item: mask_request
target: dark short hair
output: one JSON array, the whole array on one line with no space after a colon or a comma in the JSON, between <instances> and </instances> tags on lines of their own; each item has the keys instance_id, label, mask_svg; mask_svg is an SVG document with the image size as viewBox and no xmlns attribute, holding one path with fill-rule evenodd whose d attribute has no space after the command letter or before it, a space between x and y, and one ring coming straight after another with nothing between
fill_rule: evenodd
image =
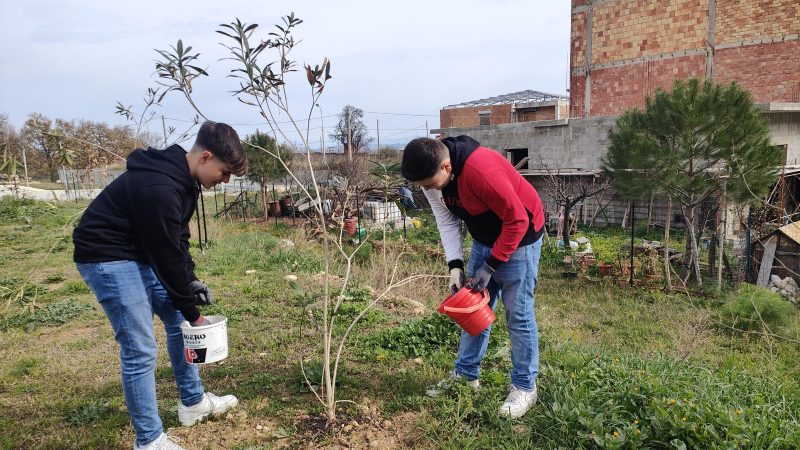
<instances>
[{"instance_id":1,"label":"dark short hair","mask_svg":"<svg viewBox=\"0 0 800 450\"><path fill-rule=\"evenodd\" d=\"M236 131L230 126L224 123L210 121L206 121L200 128L196 140L196 145L211 152L215 156L227 164L231 172L238 176L244 175L247 171L247 158L238 135Z\"/></svg>"},{"instance_id":2,"label":"dark short hair","mask_svg":"<svg viewBox=\"0 0 800 450\"><path fill-rule=\"evenodd\" d=\"M448 149L445 144L438 140L429 138L418 138L409 142L404 149L401 165L401 173L404 178L410 181L417 181L429 178L436 174L439 168L439 164L448 157Z\"/></svg>"}]
</instances>

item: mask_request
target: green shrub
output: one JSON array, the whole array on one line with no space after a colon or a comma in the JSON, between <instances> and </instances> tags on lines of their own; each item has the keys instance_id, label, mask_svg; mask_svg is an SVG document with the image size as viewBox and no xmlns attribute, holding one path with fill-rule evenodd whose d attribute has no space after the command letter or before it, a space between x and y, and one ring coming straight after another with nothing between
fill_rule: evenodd
<instances>
[{"instance_id":1,"label":"green shrub","mask_svg":"<svg viewBox=\"0 0 800 450\"><path fill-rule=\"evenodd\" d=\"M93 400L88 403L82 405L72 410L66 415L65 420L68 424L75 426L83 426L99 420L103 418L103 416L109 413L111 409L109 406L108 402L101 402L97 400Z\"/></svg>"},{"instance_id":2,"label":"green shrub","mask_svg":"<svg viewBox=\"0 0 800 450\"><path fill-rule=\"evenodd\" d=\"M11 196L0 198L0 217L7 221L17 221L22 220L28 223L32 223L34 219L48 215L55 215L55 207L45 202L22 198L17 199Z\"/></svg>"},{"instance_id":3,"label":"green shrub","mask_svg":"<svg viewBox=\"0 0 800 450\"><path fill-rule=\"evenodd\" d=\"M743 284L741 288L732 294L732 299L719 311L719 319L724 324L739 330L776 332L782 327L787 325L793 312L793 307L776 293L764 288L749 284Z\"/></svg>"},{"instance_id":4,"label":"green shrub","mask_svg":"<svg viewBox=\"0 0 800 450\"><path fill-rule=\"evenodd\" d=\"M372 255L373 251L373 247L370 242L366 242L358 248L354 254L354 259L356 263L363 264L368 263Z\"/></svg>"},{"instance_id":5,"label":"green shrub","mask_svg":"<svg viewBox=\"0 0 800 450\"><path fill-rule=\"evenodd\" d=\"M365 338L365 344L357 346L370 353L386 352L408 357L416 357L430 354L440 349L447 348L455 349L458 345L461 330L452 320L441 314L435 314L430 317L411 321L399 327L387 329Z\"/></svg>"}]
</instances>

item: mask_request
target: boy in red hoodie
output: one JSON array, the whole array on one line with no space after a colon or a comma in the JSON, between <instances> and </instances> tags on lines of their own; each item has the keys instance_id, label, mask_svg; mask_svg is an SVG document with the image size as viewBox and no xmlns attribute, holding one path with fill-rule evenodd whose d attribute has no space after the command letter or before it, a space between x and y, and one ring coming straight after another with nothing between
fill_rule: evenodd
<instances>
[{"instance_id":1,"label":"boy in red hoodie","mask_svg":"<svg viewBox=\"0 0 800 450\"><path fill-rule=\"evenodd\" d=\"M501 415L517 418L525 414L537 401L536 378L538 374L538 330L534 312L534 288L537 280L544 221L542 203L536 191L503 156L467 136L441 139L416 138L405 146L401 167L403 176L421 187L430 203L439 229L450 273L450 288L453 293L465 285L462 222L474 240L467 268L470 278L466 285L476 291L490 290L490 307L496 307L498 297L502 298L511 342L512 364L509 393L499 411ZM480 363L486 351L492 326L476 337L462 332L455 366L449 377L427 391L430 396L439 395L451 380L464 379L476 390L479 386Z\"/></svg>"}]
</instances>

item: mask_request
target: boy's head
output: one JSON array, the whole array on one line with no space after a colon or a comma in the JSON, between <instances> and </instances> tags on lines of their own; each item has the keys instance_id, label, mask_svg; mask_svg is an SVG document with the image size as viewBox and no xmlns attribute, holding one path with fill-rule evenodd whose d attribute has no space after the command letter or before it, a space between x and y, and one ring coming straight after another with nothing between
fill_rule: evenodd
<instances>
[{"instance_id":1,"label":"boy's head","mask_svg":"<svg viewBox=\"0 0 800 450\"><path fill-rule=\"evenodd\" d=\"M452 169L448 148L439 140L428 138L418 138L409 142L404 149L401 165L401 172L404 178L415 183L424 189L442 189L450 182Z\"/></svg>"},{"instance_id":2,"label":"boy's head","mask_svg":"<svg viewBox=\"0 0 800 450\"><path fill-rule=\"evenodd\" d=\"M235 130L227 124L208 121L201 126L194 144L187 157L190 162L190 171L193 177L206 188L210 188L221 182L228 182L231 174L244 175L247 171L247 159L239 137Z\"/></svg>"}]
</instances>

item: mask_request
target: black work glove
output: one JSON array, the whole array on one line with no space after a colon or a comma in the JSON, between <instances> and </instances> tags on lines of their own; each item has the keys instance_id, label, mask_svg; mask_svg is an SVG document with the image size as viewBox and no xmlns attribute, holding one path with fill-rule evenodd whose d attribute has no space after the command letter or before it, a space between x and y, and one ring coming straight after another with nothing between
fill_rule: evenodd
<instances>
[{"instance_id":1,"label":"black work glove","mask_svg":"<svg viewBox=\"0 0 800 450\"><path fill-rule=\"evenodd\" d=\"M495 273L495 269L485 262L484 262L482 266L480 267L472 278L467 281L466 286L474 291L481 292L487 288L488 284L491 279L492 275Z\"/></svg>"},{"instance_id":2,"label":"black work glove","mask_svg":"<svg viewBox=\"0 0 800 450\"><path fill-rule=\"evenodd\" d=\"M189 285L190 292L194 295L194 301L195 305L202 306L209 305L213 305L212 294L207 285L203 283L198 280L193 280Z\"/></svg>"},{"instance_id":3,"label":"black work glove","mask_svg":"<svg viewBox=\"0 0 800 450\"><path fill-rule=\"evenodd\" d=\"M451 269L450 270L450 282L449 286L451 295L457 292L464 286L465 280L464 269L456 267Z\"/></svg>"}]
</instances>

